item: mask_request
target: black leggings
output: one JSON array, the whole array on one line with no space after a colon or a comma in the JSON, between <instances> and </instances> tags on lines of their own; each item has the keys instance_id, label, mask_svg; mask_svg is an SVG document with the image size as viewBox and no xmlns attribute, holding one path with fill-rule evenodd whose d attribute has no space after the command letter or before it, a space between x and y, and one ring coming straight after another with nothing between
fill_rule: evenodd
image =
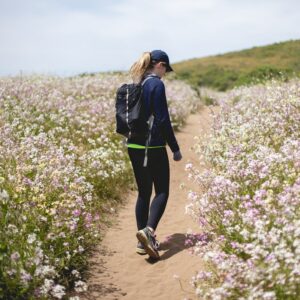
<instances>
[{"instance_id":1,"label":"black leggings","mask_svg":"<svg viewBox=\"0 0 300 300\"><path fill-rule=\"evenodd\" d=\"M168 156L166 148L160 148L148 149L148 162L147 167L143 167L145 151L144 149L138 149L128 148L128 153L130 158L138 188L138 195L136 205L136 218L138 231L148 226L155 230L164 212L169 195L169 189L170 173ZM149 207L153 184L154 182L155 196L152 200L149 215Z\"/></svg>"}]
</instances>

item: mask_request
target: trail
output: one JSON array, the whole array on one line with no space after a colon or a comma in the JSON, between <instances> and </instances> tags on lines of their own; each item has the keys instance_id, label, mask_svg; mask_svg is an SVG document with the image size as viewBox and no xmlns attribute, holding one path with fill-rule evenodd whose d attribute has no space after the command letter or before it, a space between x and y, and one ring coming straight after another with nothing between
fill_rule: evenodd
<instances>
[{"instance_id":1,"label":"trail","mask_svg":"<svg viewBox=\"0 0 300 300\"><path fill-rule=\"evenodd\" d=\"M187 189L198 189L188 179L187 172L185 172L185 165L190 162L196 164L199 160L191 148L195 143L194 136L209 132L212 120L209 114L210 108L204 107L201 111L188 117L186 125L176 135L183 157L180 162L173 161L171 151L167 145L170 164L170 193L168 203L164 214L157 228L157 238L161 243L160 260L155 262L148 259L148 255L142 256L135 253L136 241L135 205L137 190L126 195L127 199L125 206L121 208L116 218L116 222L107 232L96 253L90 260L90 277L88 281L89 288L84 296L80 295L80 299L105 299L110 300L115 299L160 300L195 299L194 291L190 283L191 279L195 272L201 270L201 262L200 258L190 254L190 249L185 244L185 235L188 229L199 232L199 228L191 218L185 214L185 207L188 202L187 191L180 188L180 184L184 183ZM155 194L153 188L152 199ZM174 278L175 274L180 280ZM216 111L217 107L212 109Z\"/></svg>"}]
</instances>

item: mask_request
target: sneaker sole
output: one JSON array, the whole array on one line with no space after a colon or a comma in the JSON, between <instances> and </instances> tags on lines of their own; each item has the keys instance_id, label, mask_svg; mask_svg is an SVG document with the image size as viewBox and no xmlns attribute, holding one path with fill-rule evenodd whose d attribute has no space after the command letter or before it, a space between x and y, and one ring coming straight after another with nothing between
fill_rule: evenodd
<instances>
[{"instance_id":1,"label":"sneaker sole","mask_svg":"<svg viewBox=\"0 0 300 300\"><path fill-rule=\"evenodd\" d=\"M145 250L145 249L136 248L136 253L140 255L146 255L147 253Z\"/></svg>"},{"instance_id":2,"label":"sneaker sole","mask_svg":"<svg viewBox=\"0 0 300 300\"><path fill-rule=\"evenodd\" d=\"M147 237L143 230L139 231L138 231L136 235L137 238L143 245L147 254L151 257L154 258L158 258L160 257L158 253L155 249L153 249L149 242Z\"/></svg>"}]
</instances>

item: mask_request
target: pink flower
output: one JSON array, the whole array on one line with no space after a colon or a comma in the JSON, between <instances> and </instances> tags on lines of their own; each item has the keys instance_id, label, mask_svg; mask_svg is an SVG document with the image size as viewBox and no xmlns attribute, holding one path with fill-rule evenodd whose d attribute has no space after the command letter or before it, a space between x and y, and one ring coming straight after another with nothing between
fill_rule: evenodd
<instances>
[{"instance_id":1,"label":"pink flower","mask_svg":"<svg viewBox=\"0 0 300 300\"><path fill-rule=\"evenodd\" d=\"M16 261L20 258L20 254L17 252L15 252L11 254L11 260Z\"/></svg>"},{"instance_id":2,"label":"pink flower","mask_svg":"<svg viewBox=\"0 0 300 300\"><path fill-rule=\"evenodd\" d=\"M81 210L80 209L76 209L73 211L73 215L76 217L79 217L81 213Z\"/></svg>"},{"instance_id":3,"label":"pink flower","mask_svg":"<svg viewBox=\"0 0 300 300\"><path fill-rule=\"evenodd\" d=\"M85 217L85 219L86 223L90 224L91 223L93 218L92 219L92 214L91 213L87 213Z\"/></svg>"}]
</instances>

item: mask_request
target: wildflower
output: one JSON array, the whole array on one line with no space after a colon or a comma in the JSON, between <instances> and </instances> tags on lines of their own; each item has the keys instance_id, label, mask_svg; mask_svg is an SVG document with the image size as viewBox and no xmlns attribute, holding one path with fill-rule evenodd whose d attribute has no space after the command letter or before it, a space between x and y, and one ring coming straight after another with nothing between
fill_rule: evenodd
<instances>
[{"instance_id":1,"label":"wildflower","mask_svg":"<svg viewBox=\"0 0 300 300\"><path fill-rule=\"evenodd\" d=\"M80 278L81 277L79 272L76 270L72 270L71 274L77 278Z\"/></svg>"},{"instance_id":2,"label":"wildflower","mask_svg":"<svg viewBox=\"0 0 300 300\"><path fill-rule=\"evenodd\" d=\"M270 292L265 292L262 297L262 299L267 300L273 300L277 299L276 296L275 292L273 291L268 291Z\"/></svg>"},{"instance_id":3,"label":"wildflower","mask_svg":"<svg viewBox=\"0 0 300 300\"><path fill-rule=\"evenodd\" d=\"M87 213L85 217L86 224L87 223L91 223L92 221L92 214L91 213Z\"/></svg>"},{"instance_id":4,"label":"wildflower","mask_svg":"<svg viewBox=\"0 0 300 300\"><path fill-rule=\"evenodd\" d=\"M53 287L52 286L51 295L54 297L59 299L63 299L61 298L66 294L65 291L65 287L61 285L58 284Z\"/></svg>"},{"instance_id":5,"label":"wildflower","mask_svg":"<svg viewBox=\"0 0 300 300\"><path fill-rule=\"evenodd\" d=\"M202 290L200 288L196 288L195 293L198 297L199 296L202 294Z\"/></svg>"},{"instance_id":6,"label":"wildflower","mask_svg":"<svg viewBox=\"0 0 300 300\"><path fill-rule=\"evenodd\" d=\"M65 232L61 231L63 232L60 232L58 236L62 238L65 238L66 236Z\"/></svg>"},{"instance_id":7,"label":"wildflower","mask_svg":"<svg viewBox=\"0 0 300 300\"><path fill-rule=\"evenodd\" d=\"M207 272L201 271L203 272L199 272L196 277L197 279L201 280L205 280L212 277L212 273L211 272Z\"/></svg>"},{"instance_id":8,"label":"wildflower","mask_svg":"<svg viewBox=\"0 0 300 300\"><path fill-rule=\"evenodd\" d=\"M34 232L33 234L29 234L27 240L28 243L31 244L35 242L36 240L36 235Z\"/></svg>"},{"instance_id":9,"label":"wildflower","mask_svg":"<svg viewBox=\"0 0 300 300\"><path fill-rule=\"evenodd\" d=\"M232 211L233 210L225 210L224 212L224 216L225 218L229 218L233 216L234 215Z\"/></svg>"},{"instance_id":10,"label":"wildflower","mask_svg":"<svg viewBox=\"0 0 300 300\"><path fill-rule=\"evenodd\" d=\"M0 193L0 199L1 199L3 203L7 203L7 202L9 199L9 195L6 190L1 190Z\"/></svg>"},{"instance_id":11,"label":"wildflower","mask_svg":"<svg viewBox=\"0 0 300 300\"><path fill-rule=\"evenodd\" d=\"M82 212L78 209L77 209L73 211L73 215L76 217L79 217L81 213Z\"/></svg>"},{"instance_id":12,"label":"wildflower","mask_svg":"<svg viewBox=\"0 0 300 300\"><path fill-rule=\"evenodd\" d=\"M39 294L40 293L43 295L47 295L50 290L51 290L53 285L54 285L54 281L51 279L47 279L47 277L44 281L44 283L39 290Z\"/></svg>"},{"instance_id":13,"label":"wildflower","mask_svg":"<svg viewBox=\"0 0 300 300\"><path fill-rule=\"evenodd\" d=\"M78 292L82 292L87 291L88 286L87 285L85 282L78 280L80 281L76 281L75 284L75 291Z\"/></svg>"},{"instance_id":14,"label":"wildflower","mask_svg":"<svg viewBox=\"0 0 300 300\"><path fill-rule=\"evenodd\" d=\"M32 278L32 276L23 269L22 268L20 272L21 276L21 281L25 284L27 284Z\"/></svg>"},{"instance_id":15,"label":"wildflower","mask_svg":"<svg viewBox=\"0 0 300 300\"><path fill-rule=\"evenodd\" d=\"M192 201L195 201L197 198L197 194L195 192L191 191L188 193L188 199Z\"/></svg>"},{"instance_id":16,"label":"wildflower","mask_svg":"<svg viewBox=\"0 0 300 300\"><path fill-rule=\"evenodd\" d=\"M41 276L42 277L51 276L55 276L56 274L55 268L53 266L45 265L41 265L36 268L34 276L35 275L37 277Z\"/></svg>"},{"instance_id":17,"label":"wildflower","mask_svg":"<svg viewBox=\"0 0 300 300\"><path fill-rule=\"evenodd\" d=\"M10 276L11 276L15 275L17 271L14 269L9 269L11 270L7 270L6 273Z\"/></svg>"},{"instance_id":18,"label":"wildflower","mask_svg":"<svg viewBox=\"0 0 300 300\"><path fill-rule=\"evenodd\" d=\"M12 261L16 261L19 260L20 256L21 255L17 252L15 252L11 254L11 259Z\"/></svg>"},{"instance_id":19,"label":"wildflower","mask_svg":"<svg viewBox=\"0 0 300 300\"><path fill-rule=\"evenodd\" d=\"M193 168L193 164L191 163L189 163L185 165L185 171L189 171Z\"/></svg>"}]
</instances>

